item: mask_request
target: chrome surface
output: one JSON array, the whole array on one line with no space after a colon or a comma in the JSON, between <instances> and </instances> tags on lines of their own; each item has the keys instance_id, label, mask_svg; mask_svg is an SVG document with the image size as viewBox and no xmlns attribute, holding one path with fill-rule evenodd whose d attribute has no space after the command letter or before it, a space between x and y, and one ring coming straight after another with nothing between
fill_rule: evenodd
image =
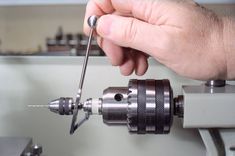
<instances>
[{"instance_id":1,"label":"chrome surface","mask_svg":"<svg viewBox=\"0 0 235 156\"><path fill-rule=\"evenodd\" d=\"M93 15L89 17L88 20L88 24L90 27L90 28L94 29L95 28L97 23L98 17L94 15Z\"/></svg>"},{"instance_id":2,"label":"chrome surface","mask_svg":"<svg viewBox=\"0 0 235 156\"><path fill-rule=\"evenodd\" d=\"M49 107L47 108L49 108L51 112L53 112L57 114L59 114L59 107L60 99L55 99L57 100L54 100L49 103Z\"/></svg>"},{"instance_id":3,"label":"chrome surface","mask_svg":"<svg viewBox=\"0 0 235 156\"><path fill-rule=\"evenodd\" d=\"M91 45L92 39L96 24L97 18L96 16L91 16L88 20L87 22L91 29L90 30L88 41L86 53L83 65L81 76L80 80L79 85L78 91L76 96L75 107L73 111L73 116L70 129L70 134L73 134L79 126L80 123L78 123L76 124L77 117L79 108L78 108L80 103L82 92L84 81L86 73L87 66L88 62L89 56ZM83 119L88 119L89 118L87 114L86 117ZM84 121L86 120L82 120Z\"/></svg>"},{"instance_id":4,"label":"chrome surface","mask_svg":"<svg viewBox=\"0 0 235 156\"><path fill-rule=\"evenodd\" d=\"M169 81L165 80L163 80L164 86L164 115L165 119L164 130L165 132L169 132L172 124L173 112L173 95L171 87L169 83Z\"/></svg>"},{"instance_id":5,"label":"chrome surface","mask_svg":"<svg viewBox=\"0 0 235 156\"><path fill-rule=\"evenodd\" d=\"M101 111L102 107L102 99L93 99L91 98L89 99L83 103L83 110L86 112L88 112L88 114L93 115L100 115L102 110Z\"/></svg>"},{"instance_id":6,"label":"chrome surface","mask_svg":"<svg viewBox=\"0 0 235 156\"><path fill-rule=\"evenodd\" d=\"M179 116L177 117L183 118L184 114L184 99L183 95L181 95L175 98L174 99L174 115Z\"/></svg>"},{"instance_id":7,"label":"chrome surface","mask_svg":"<svg viewBox=\"0 0 235 156\"><path fill-rule=\"evenodd\" d=\"M224 80L209 80L211 81L207 81L205 85L209 87L224 87L226 85L226 81Z\"/></svg>"},{"instance_id":8,"label":"chrome surface","mask_svg":"<svg viewBox=\"0 0 235 156\"><path fill-rule=\"evenodd\" d=\"M136 80L134 79L129 81L128 87L110 87L104 90L102 98L96 99L90 98L83 103L79 103L77 107L72 98L62 98L55 100L50 103L49 109L53 112L57 113L61 115L73 115L74 119L73 117L71 128L71 134L83 123L88 120L90 115L102 115L104 123L108 125L127 125L130 132L141 134L149 133L164 134L169 132L170 130L173 118L173 95L170 84L169 80ZM75 124L78 111L82 109L85 113L85 117L76 124Z\"/></svg>"},{"instance_id":9,"label":"chrome surface","mask_svg":"<svg viewBox=\"0 0 235 156\"><path fill-rule=\"evenodd\" d=\"M137 107L138 109L137 96L138 92L137 87L137 80L133 80L135 79L131 80L130 79L128 86L129 86L129 90L128 101L129 99L128 108L128 112L127 116L128 126L129 131L133 132L138 130L137 127L137 126L136 122L134 122L137 115Z\"/></svg>"},{"instance_id":10,"label":"chrome surface","mask_svg":"<svg viewBox=\"0 0 235 156\"><path fill-rule=\"evenodd\" d=\"M104 90L103 95L102 102L103 100L102 107L102 114L104 123L109 124L127 124L127 118L128 96L128 88L126 87L111 87Z\"/></svg>"},{"instance_id":11,"label":"chrome surface","mask_svg":"<svg viewBox=\"0 0 235 156\"><path fill-rule=\"evenodd\" d=\"M73 98L62 98L64 97L57 99L51 102L50 102L48 107L50 110L51 111L58 114L63 115L72 115L73 113L74 107L74 103Z\"/></svg>"},{"instance_id":12,"label":"chrome surface","mask_svg":"<svg viewBox=\"0 0 235 156\"><path fill-rule=\"evenodd\" d=\"M148 81L146 81L146 96L147 94L146 99L146 123L147 121L146 127L146 131L155 131L156 129L155 123L156 107L156 95L155 86L155 82L154 80Z\"/></svg>"},{"instance_id":13,"label":"chrome surface","mask_svg":"<svg viewBox=\"0 0 235 156\"><path fill-rule=\"evenodd\" d=\"M157 86L157 80L130 80L128 88L116 87L111 87L106 89L103 94L102 113L104 123L109 124L127 124L128 128L130 132L145 134L146 133L157 133L162 134L167 133L170 131L173 115L173 96L170 84L168 80L158 80L162 86ZM145 107L143 109L139 101L139 97L144 98L145 103L143 103ZM157 93L161 96L162 101L157 101L156 97ZM141 123L144 128L143 132L140 129ZM157 129L157 124L160 124L160 127L162 130ZM144 88L144 92L139 90L140 87ZM140 118L144 119L144 122L142 124ZM161 108L160 110L157 110L157 106ZM123 98L114 98L118 96ZM158 116L160 119L156 120ZM161 124L157 122L160 120ZM159 90L157 92L157 87ZM139 82L142 81L142 83Z\"/></svg>"},{"instance_id":14,"label":"chrome surface","mask_svg":"<svg viewBox=\"0 0 235 156\"><path fill-rule=\"evenodd\" d=\"M89 58L89 56L91 45L92 40L94 31L95 29L96 23L98 18L95 16L91 16L90 18L89 16L88 22L87 20L89 26L90 26L91 29L90 30L88 41L86 52L85 58L84 59L82 71L79 84L79 88L77 94L76 100L76 104L79 104L81 97L84 81L86 73L87 66Z\"/></svg>"},{"instance_id":15,"label":"chrome surface","mask_svg":"<svg viewBox=\"0 0 235 156\"><path fill-rule=\"evenodd\" d=\"M40 145L36 144L31 147L32 153L33 156L40 156L42 154L43 150L42 146Z\"/></svg>"}]
</instances>

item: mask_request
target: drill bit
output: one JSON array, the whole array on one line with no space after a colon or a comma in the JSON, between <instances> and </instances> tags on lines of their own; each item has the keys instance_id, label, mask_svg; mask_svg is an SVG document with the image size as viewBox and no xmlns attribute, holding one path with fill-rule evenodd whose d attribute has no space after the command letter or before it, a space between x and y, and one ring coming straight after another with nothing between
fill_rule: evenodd
<instances>
[{"instance_id":1,"label":"drill bit","mask_svg":"<svg viewBox=\"0 0 235 156\"><path fill-rule=\"evenodd\" d=\"M48 108L50 106L48 105L27 105L28 107L33 108Z\"/></svg>"}]
</instances>

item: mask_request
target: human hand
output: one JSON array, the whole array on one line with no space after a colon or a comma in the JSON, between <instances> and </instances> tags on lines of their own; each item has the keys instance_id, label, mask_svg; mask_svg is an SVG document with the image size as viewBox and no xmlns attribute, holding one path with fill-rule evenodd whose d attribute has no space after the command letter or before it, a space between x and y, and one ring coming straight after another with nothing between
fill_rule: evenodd
<instances>
[{"instance_id":1,"label":"human hand","mask_svg":"<svg viewBox=\"0 0 235 156\"><path fill-rule=\"evenodd\" d=\"M88 2L85 19L92 15L96 15L100 16L96 28L98 39L98 44L104 51L110 60L112 65L119 66L123 75L129 75L135 70L137 75L143 75L146 71L148 67L148 54L180 75L195 79L205 80L210 79L222 79L227 77L227 69L226 56L223 43L223 21L218 16L193 2L183 1L151 0L92 0ZM88 35L89 28L85 21L84 24L84 32Z\"/></svg>"}]
</instances>

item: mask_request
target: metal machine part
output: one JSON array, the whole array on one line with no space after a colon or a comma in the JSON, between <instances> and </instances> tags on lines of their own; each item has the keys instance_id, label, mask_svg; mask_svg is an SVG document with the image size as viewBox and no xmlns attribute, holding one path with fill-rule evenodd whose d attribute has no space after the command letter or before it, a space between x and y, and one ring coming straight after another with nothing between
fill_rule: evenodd
<instances>
[{"instance_id":1,"label":"metal machine part","mask_svg":"<svg viewBox=\"0 0 235 156\"><path fill-rule=\"evenodd\" d=\"M97 16L93 15L88 18L88 25L89 25L91 29L90 30L88 41L86 53L84 61L81 75L79 85L78 91L76 97L76 99L74 105L70 105L72 108L73 106L73 113L72 111L73 116L71 124L70 133L71 134L73 134L76 130L84 121L88 119L89 115L87 113L84 118L84 119L77 123L76 124L77 120L78 111L81 107L80 101L81 99L82 91L85 77L86 73L87 66L90 52L90 50L92 39L95 29L98 18ZM72 109L71 107L70 111ZM68 100L70 101L69 98ZM69 110L69 107L68 108Z\"/></svg>"},{"instance_id":2,"label":"metal machine part","mask_svg":"<svg viewBox=\"0 0 235 156\"><path fill-rule=\"evenodd\" d=\"M102 108L101 110L103 118L104 123L109 124L127 124L130 132L136 132L141 134L148 133L156 133L160 134L167 133L170 131L172 120L173 113L172 115L172 99L172 92L169 80L131 80L129 83L128 88L109 88L104 91L103 98Z\"/></svg>"},{"instance_id":3,"label":"metal machine part","mask_svg":"<svg viewBox=\"0 0 235 156\"><path fill-rule=\"evenodd\" d=\"M224 87L226 85L226 81L224 80L209 80L211 81L207 81L205 85L209 87Z\"/></svg>"},{"instance_id":4,"label":"metal machine part","mask_svg":"<svg viewBox=\"0 0 235 156\"><path fill-rule=\"evenodd\" d=\"M43 53L43 55L50 55L71 56L85 56L86 49L88 42L88 37L85 35L81 33L64 33L63 29L60 25L56 34L53 38L48 38L46 39L47 53ZM91 48L90 55L93 56L103 56L105 55L101 48L98 45L97 41L93 38L91 42ZM92 18L90 19L92 23L92 20L96 21Z\"/></svg>"},{"instance_id":5,"label":"metal machine part","mask_svg":"<svg viewBox=\"0 0 235 156\"><path fill-rule=\"evenodd\" d=\"M91 29L90 30L88 41L87 50L86 49L86 54L83 65L81 76L79 84L79 86L76 99L76 104L79 104L81 97L83 87L86 71L89 58L90 48L93 35L96 25L97 19L98 21L98 17L94 16L92 16L88 18L88 25L89 25Z\"/></svg>"},{"instance_id":6,"label":"metal machine part","mask_svg":"<svg viewBox=\"0 0 235 156\"><path fill-rule=\"evenodd\" d=\"M150 133L160 134L164 134L169 133L171 126L173 118L173 95L169 80L130 80L128 87L110 87L104 90L102 98L96 99L89 99L83 103L81 108L87 115L102 115L104 123L108 125L127 125L130 132L141 134ZM49 108L53 112L57 113L61 115L71 115L71 113L74 108L74 106L72 98L61 98L51 102ZM183 113L179 108L179 112L174 112L178 114Z\"/></svg>"},{"instance_id":7,"label":"metal machine part","mask_svg":"<svg viewBox=\"0 0 235 156\"><path fill-rule=\"evenodd\" d=\"M174 115L179 116L177 117L183 118L184 116L183 117L184 113L184 97L181 95L176 98L174 98Z\"/></svg>"},{"instance_id":8,"label":"metal machine part","mask_svg":"<svg viewBox=\"0 0 235 156\"><path fill-rule=\"evenodd\" d=\"M224 81L218 80L208 81L205 85L193 86L183 86L183 94L174 99L169 80L130 80L128 87L110 87L104 90L102 98L96 99L89 99L83 103L81 109L89 115L103 115L103 122L108 125L127 125L130 132L140 134L152 133L157 134L164 134L169 133L174 115L182 118L184 128L194 128L198 129L206 148L207 156L233 156L235 144L234 140L235 126L235 111L235 100L234 96L235 92L235 85L229 85ZM63 109L56 108L60 111L50 110L61 114L69 114L68 108L74 108L64 105L72 105L61 97L62 102L58 102L65 108Z\"/></svg>"},{"instance_id":9,"label":"metal machine part","mask_svg":"<svg viewBox=\"0 0 235 156\"><path fill-rule=\"evenodd\" d=\"M35 144L31 146L29 150L29 151L24 153L23 156L39 156L43 153L43 149L41 145Z\"/></svg>"},{"instance_id":10,"label":"metal machine part","mask_svg":"<svg viewBox=\"0 0 235 156\"><path fill-rule=\"evenodd\" d=\"M34 146L33 143L32 139L28 138L24 138L8 137L0 137L0 155L3 156L39 156L41 155L43 151L42 146L36 144Z\"/></svg>"},{"instance_id":11,"label":"metal machine part","mask_svg":"<svg viewBox=\"0 0 235 156\"><path fill-rule=\"evenodd\" d=\"M130 132L135 132L140 134L145 133L153 133L162 134L167 133L170 131L173 115L183 118L183 128L210 128L219 127L224 128L235 127L234 114L234 106L235 98L234 100L235 86L233 85L228 85L222 86L220 82L217 83L220 85L207 86L209 85L193 86L183 86L183 94L173 99L173 95L169 80L130 80L128 87L110 87L104 90L102 98L96 99L88 99L86 102L82 103L78 109L83 110L87 114L86 119L88 119L89 115L103 115L103 122L109 125L119 124L126 124ZM49 107L51 111L55 112L62 115L71 115L75 107L72 98L61 98L55 102L53 100ZM231 118L224 118L224 113L230 114ZM227 101L225 104L223 101L226 96ZM219 111L211 111L211 108L215 109ZM215 80L212 84L217 84ZM200 120L203 115L204 120ZM231 109L224 109L229 108Z\"/></svg>"},{"instance_id":12,"label":"metal machine part","mask_svg":"<svg viewBox=\"0 0 235 156\"><path fill-rule=\"evenodd\" d=\"M232 150L235 145L235 112L235 97L234 99L235 91L235 85L226 84L226 81L220 80L215 80L209 81L204 85L198 86L183 86L183 104L184 109L183 128L195 128L199 129L199 132L206 148L206 156L234 156L235 152ZM182 102L178 99L178 105L181 105Z\"/></svg>"},{"instance_id":13,"label":"metal machine part","mask_svg":"<svg viewBox=\"0 0 235 156\"><path fill-rule=\"evenodd\" d=\"M74 106L75 106L74 103L73 98L59 98L61 99L57 99L51 102L49 106L49 108L52 112L57 113L61 115L71 115L73 114Z\"/></svg>"},{"instance_id":14,"label":"metal machine part","mask_svg":"<svg viewBox=\"0 0 235 156\"><path fill-rule=\"evenodd\" d=\"M43 150L41 145L38 145L36 144L32 146L31 149L32 152L31 152L33 156L40 156L42 154Z\"/></svg>"},{"instance_id":15,"label":"metal machine part","mask_svg":"<svg viewBox=\"0 0 235 156\"><path fill-rule=\"evenodd\" d=\"M183 127L186 128L235 128L235 104L235 85L230 85L229 84L222 86L221 85L217 86L198 85L194 86L182 86L183 96L184 110ZM216 81L213 82L217 83ZM226 118L225 116L226 113ZM202 119L203 116L203 121Z\"/></svg>"}]
</instances>

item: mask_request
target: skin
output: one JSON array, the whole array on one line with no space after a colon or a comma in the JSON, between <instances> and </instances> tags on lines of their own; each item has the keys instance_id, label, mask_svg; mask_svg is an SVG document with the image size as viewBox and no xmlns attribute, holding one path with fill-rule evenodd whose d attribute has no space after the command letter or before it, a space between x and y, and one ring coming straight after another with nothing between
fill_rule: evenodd
<instances>
[{"instance_id":1,"label":"skin","mask_svg":"<svg viewBox=\"0 0 235 156\"><path fill-rule=\"evenodd\" d=\"M85 21L92 15L100 16L96 27L98 44L104 51L108 57L112 65L120 67L120 70L123 75L129 75L134 72L139 76L144 74L148 68L148 56L151 56L158 61L182 76L194 79L202 80L217 79L235 79L235 70L233 70L235 66L235 43L231 41L235 41L235 22L231 19L225 17L221 17L197 4L192 1L180 0L175 1L165 0L89 0L86 11ZM89 28L86 21L84 23L84 32L88 35Z\"/></svg>"}]
</instances>

